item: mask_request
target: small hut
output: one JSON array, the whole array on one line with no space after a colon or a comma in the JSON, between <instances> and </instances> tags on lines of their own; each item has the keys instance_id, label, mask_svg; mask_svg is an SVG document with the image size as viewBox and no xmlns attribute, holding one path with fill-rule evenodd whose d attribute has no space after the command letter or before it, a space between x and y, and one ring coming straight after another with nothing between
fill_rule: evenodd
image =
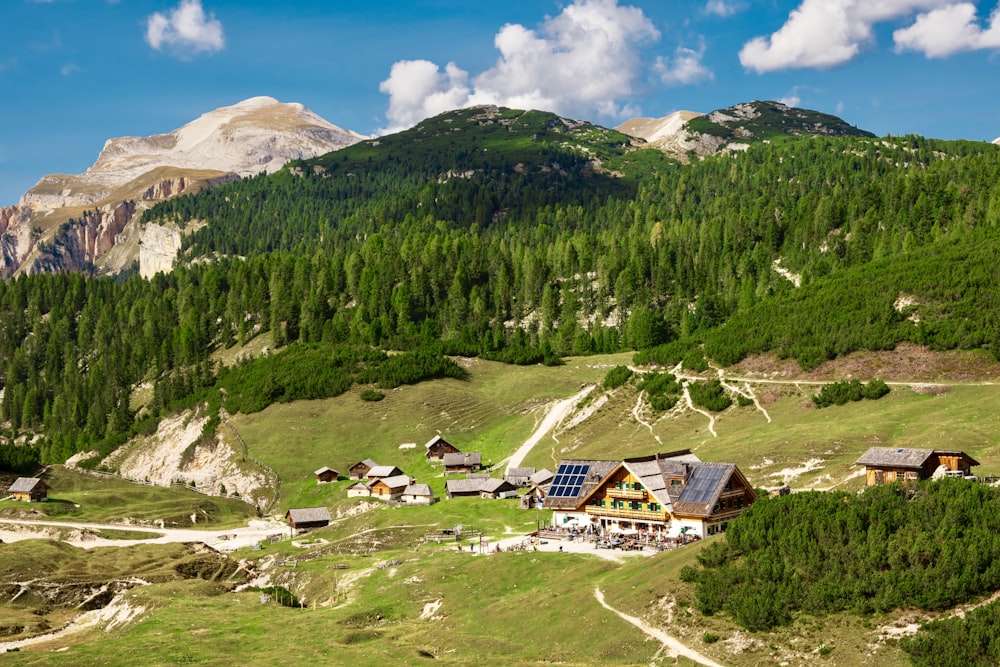
<instances>
[{"instance_id":1,"label":"small hut","mask_svg":"<svg viewBox=\"0 0 1000 667\"><path fill-rule=\"evenodd\" d=\"M443 460L446 474L465 473L473 473L478 472L481 468L481 452L459 452L459 453L444 454Z\"/></svg>"},{"instance_id":2,"label":"small hut","mask_svg":"<svg viewBox=\"0 0 1000 667\"><path fill-rule=\"evenodd\" d=\"M47 495L48 487L40 478L28 478L22 477L16 479L9 489L9 494L16 500L28 502L43 502L47 500Z\"/></svg>"},{"instance_id":3,"label":"small hut","mask_svg":"<svg viewBox=\"0 0 1000 667\"><path fill-rule=\"evenodd\" d=\"M349 467L349 478L355 480L361 480L366 478L370 470L378 465L376 462L369 458L358 462Z\"/></svg>"},{"instance_id":4,"label":"small hut","mask_svg":"<svg viewBox=\"0 0 1000 667\"><path fill-rule=\"evenodd\" d=\"M336 482L339 477L339 472L333 469L325 466L315 471L315 475L318 483Z\"/></svg>"},{"instance_id":5,"label":"small hut","mask_svg":"<svg viewBox=\"0 0 1000 667\"><path fill-rule=\"evenodd\" d=\"M438 435L425 444L426 451L425 455L426 461L434 461L441 462L446 454L460 453L459 449Z\"/></svg>"},{"instance_id":6,"label":"small hut","mask_svg":"<svg viewBox=\"0 0 1000 667\"><path fill-rule=\"evenodd\" d=\"M296 531L302 531L327 526L330 522L330 515L326 507L309 508L289 509L284 517L291 528Z\"/></svg>"},{"instance_id":7,"label":"small hut","mask_svg":"<svg viewBox=\"0 0 1000 667\"><path fill-rule=\"evenodd\" d=\"M347 497L366 497L371 496L371 488L363 481L359 481L351 485L347 490Z\"/></svg>"},{"instance_id":8,"label":"small hut","mask_svg":"<svg viewBox=\"0 0 1000 667\"><path fill-rule=\"evenodd\" d=\"M404 475L393 475L395 476L380 478L370 484L371 492L372 497L380 498L384 500L399 500L407 488L411 485L412 481L408 476Z\"/></svg>"},{"instance_id":9,"label":"small hut","mask_svg":"<svg viewBox=\"0 0 1000 667\"><path fill-rule=\"evenodd\" d=\"M508 468L504 476L504 479L515 486L520 487L530 486L531 482L530 478L536 472L534 467L516 467L514 468Z\"/></svg>"},{"instance_id":10,"label":"small hut","mask_svg":"<svg viewBox=\"0 0 1000 667\"><path fill-rule=\"evenodd\" d=\"M434 495L428 484L410 484L403 492L400 498L400 502L410 505L430 505L434 503L438 500Z\"/></svg>"},{"instance_id":11,"label":"small hut","mask_svg":"<svg viewBox=\"0 0 1000 667\"><path fill-rule=\"evenodd\" d=\"M506 479L492 478L482 482L480 489L480 497L488 499L511 498L517 496L517 488Z\"/></svg>"}]
</instances>

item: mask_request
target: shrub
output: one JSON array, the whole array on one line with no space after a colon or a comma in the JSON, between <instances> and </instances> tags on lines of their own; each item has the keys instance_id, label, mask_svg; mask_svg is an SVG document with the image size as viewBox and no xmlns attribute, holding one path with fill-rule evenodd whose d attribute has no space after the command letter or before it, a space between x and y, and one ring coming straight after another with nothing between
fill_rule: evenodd
<instances>
[{"instance_id":1,"label":"shrub","mask_svg":"<svg viewBox=\"0 0 1000 667\"><path fill-rule=\"evenodd\" d=\"M702 641L706 644L713 644L719 641L720 636L714 633L709 632L705 632L702 636Z\"/></svg>"},{"instance_id":2,"label":"shrub","mask_svg":"<svg viewBox=\"0 0 1000 667\"><path fill-rule=\"evenodd\" d=\"M623 385L631 378L633 371L626 366L620 366L613 367L606 375L603 385L605 388L614 389Z\"/></svg>"},{"instance_id":3,"label":"shrub","mask_svg":"<svg viewBox=\"0 0 1000 667\"><path fill-rule=\"evenodd\" d=\"M370 389L366 389L361 392L360 396L361 400L371 402L375 402L383 400L385 396L382 392L376 390Z\"/></svg>"},{"instance_id":4,"label":"shrub","mask_svg":"<svg viewBox=\"0 0 1000 667\"><path fill-rule=\"evenodd\" d=\"M713 379L712 381L706 382L697 382L691 383L688 387L692 402L710 411L719 412L729 407L732 403L732 399L726 394L725 390L718 379Z\"/></svg>"}]
</instances>

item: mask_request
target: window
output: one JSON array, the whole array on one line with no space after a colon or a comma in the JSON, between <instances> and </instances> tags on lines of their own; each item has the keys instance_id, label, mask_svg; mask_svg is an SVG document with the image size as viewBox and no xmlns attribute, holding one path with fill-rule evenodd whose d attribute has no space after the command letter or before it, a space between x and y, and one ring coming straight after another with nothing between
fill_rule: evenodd
<instances>
[{"instance_id":1,"label":"window","mask_svg":"<svg viewBox=\"0 0 1000 667\"><path fill-rule=\"evenodd\" d=\"M644 490L642 486L639 482L635 482L633 485L634 490L640 491Z\"/></svg>"}]
</instances>

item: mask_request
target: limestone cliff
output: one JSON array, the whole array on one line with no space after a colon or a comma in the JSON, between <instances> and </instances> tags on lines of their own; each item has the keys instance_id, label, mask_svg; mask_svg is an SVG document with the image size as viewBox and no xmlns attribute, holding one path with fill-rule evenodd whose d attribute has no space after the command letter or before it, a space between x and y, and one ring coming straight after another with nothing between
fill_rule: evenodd
<instances>
[{"instance_id":1,"label":"limestone cliff","mask_svg":"<svg viewBox=\"0 0 1000 667\"><path fill-rule=\"evenodd\" d=\"M336 127L297 103L286 104L267 97L259 97L209 112L169 134L109 139L94 165L79 175L53 174L44 177L22 197L18 205L0 209L0 277L51 271L92 271L115 274L140 260L142 230L129 226L142 211L158 201L264 171L273 172L290 160L314 157L360 141L363 136ZM158 270L170 270L179 243L172 237L153 233L150 243L165 242L148 248L147 259Z\"/></svg>"}]
</instances>

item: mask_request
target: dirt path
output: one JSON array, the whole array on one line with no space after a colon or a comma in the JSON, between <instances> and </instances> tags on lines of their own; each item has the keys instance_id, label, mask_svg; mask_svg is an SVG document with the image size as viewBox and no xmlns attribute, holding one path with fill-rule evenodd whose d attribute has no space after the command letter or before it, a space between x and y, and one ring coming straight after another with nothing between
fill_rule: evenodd
<instances>
[{"instance_id":1,"label":"dirt path","mask_svg":"<svg viewBox=\"0 0 1000 667\"><path fill-rule=\"evenodd\" d=\"M694 650L675 638L658 629L651 626L643 620L626 614L608 605L605 601L603 593L599 588L595 588L594 593L595 597L602 607L614 613L624 620L638 628L649 637L658 641L666 648L672 657L683 656L707 667L723 667L720 664Z\"/></svg>"},{"instance_id":2,"label":"dirt path","mask_svg":"<svg viewBox=\"0 0 1000 667\"><path fill-rule=\"evenodd\" d=\"M573 410L577 403L592 392L596 385L590 385L571 397L557 402L548 410L546 415L534 432L507 461L507 470L521 466L524 459L543 437L559 425Z\"/></svg>"},{"instance_id":3,"label":"dirt path","mask_svg":"<svg viewBox=\"0 0 1000 667\"><path fill-rule=\"evenodd\" d=\"M147 543L159 544L185 542L200 542L220 551L230 551L257 543L270 535L280 533L284 534L288 529L286 525L274 520L251 520L247 526L233 529L162 529L153 527L118 524L100 524L54 521L37 521L0 519L0 538L7 542L37 538L49 528L66 528L81 531L82 535L64 541L75 546L86 548L109 546L121 547ZM150 538L132 539L105 539L89 533L102 530L115 531L127 531L131 533L148 533ZM30 530L16 530L16 525Z\"/></svg>"},{"instance_id":4,"label":"dirt path","mask_svg":"<svg viewBox=\"0 0 1000 667\"><path fill-rule=\"evenodd\" d=\"M715 416L708 411L697 408L692 401L688 387L687 382L685 382L683 388L683 397L686 404L690 410L702 414L709 420L708 429L713 437L718 437L714 428L715 422Z\"/></svg>"}]
</instances>

